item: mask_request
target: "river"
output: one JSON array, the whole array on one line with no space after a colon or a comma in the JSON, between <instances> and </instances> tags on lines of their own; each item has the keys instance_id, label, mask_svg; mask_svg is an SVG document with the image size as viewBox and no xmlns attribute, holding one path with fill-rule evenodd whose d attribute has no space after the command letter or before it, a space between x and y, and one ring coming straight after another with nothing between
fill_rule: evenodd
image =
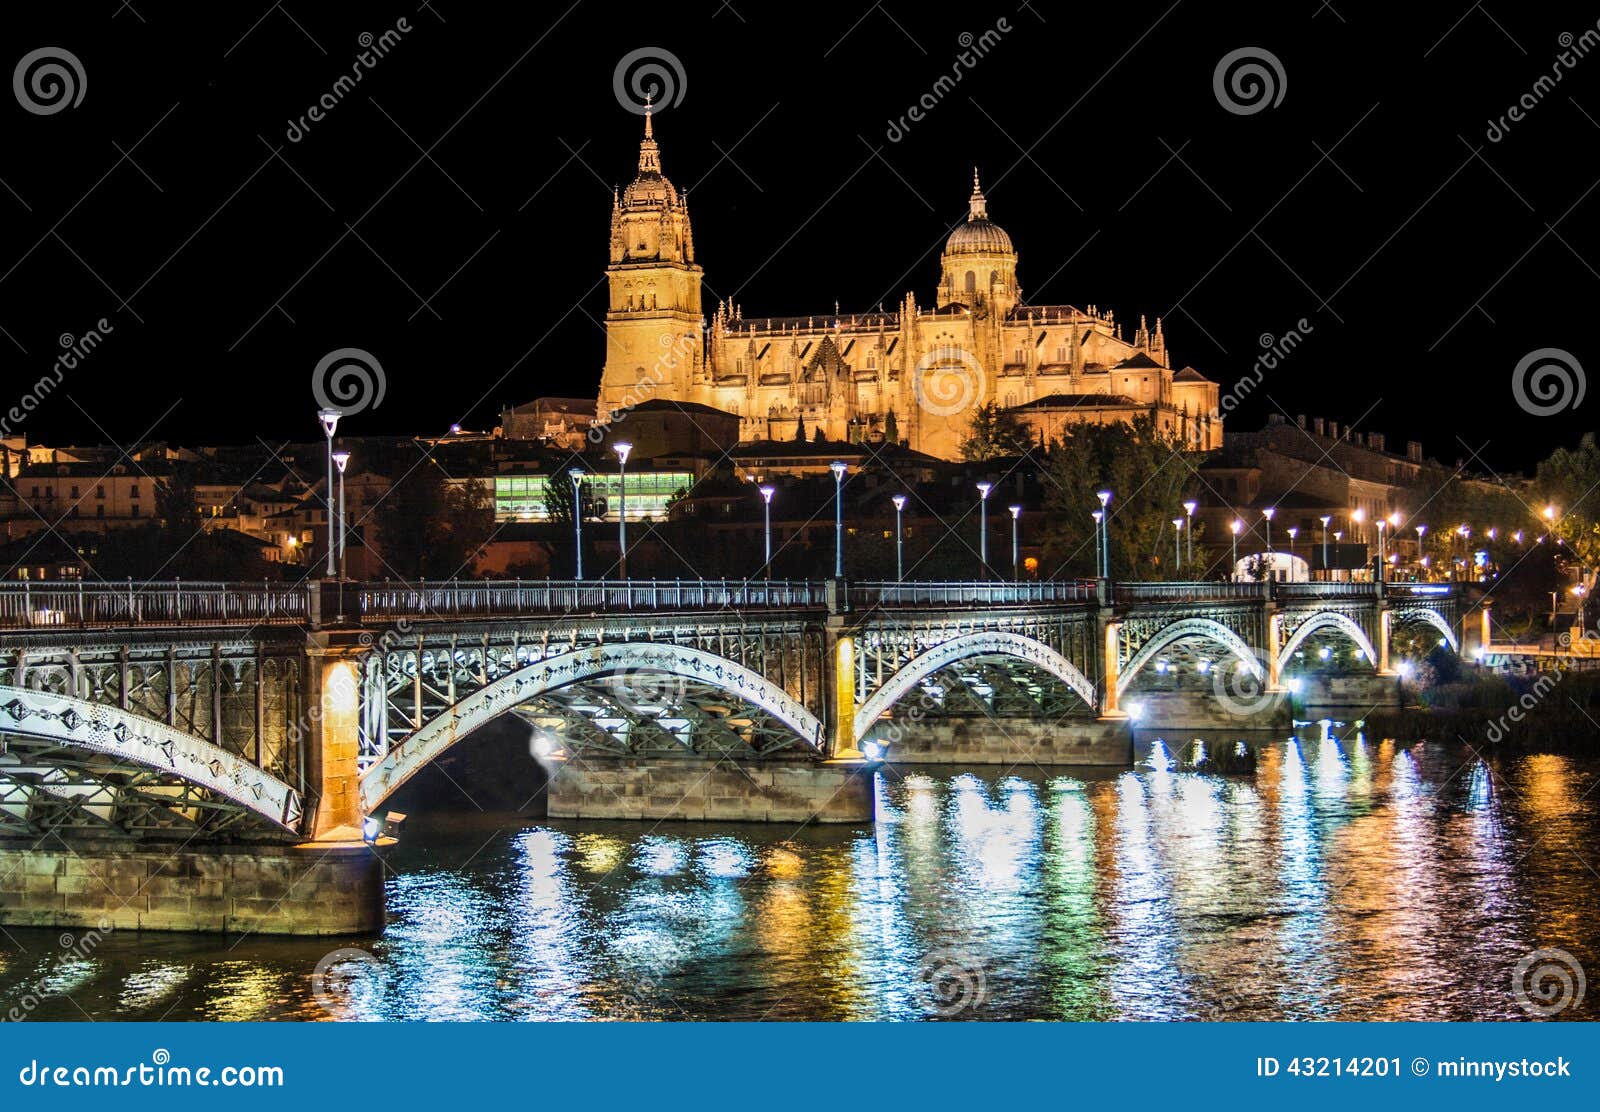
<instances>
[{"instance_id":1,"label":"river","mask_svg":"<svg viewBox=\"0 0 1600 1112\"><path fill-rule=\"evenodd\" d=\"M1157 746L1131 770L886 767L878 782L880 819L874 826L800 829L752 825L414 820L388 862L389 925L382 936L332 940L0 929L0 1016L55 1020L460 1019L1050 1019L1055 1020L1516 1019L1576 996L1579 967L1600 970L1600 758L1547 755L1506 756L1489 763L1463 747L1322 738L1313 726L1304 740L1265 744L1254 775L1219 777L1169 771ZM1563 1019L1595 1018L1594 993L1554 1014Z\"/></svg>"}]
</instances>

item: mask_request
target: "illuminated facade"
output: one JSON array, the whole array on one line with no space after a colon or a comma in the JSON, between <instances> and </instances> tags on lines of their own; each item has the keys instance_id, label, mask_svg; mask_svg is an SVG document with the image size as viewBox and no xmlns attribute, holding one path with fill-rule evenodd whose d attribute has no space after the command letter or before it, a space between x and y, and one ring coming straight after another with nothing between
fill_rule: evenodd
<instances>
[{"instance_id":1,"label":"illuminated facade","mask_svg":"<svg viewBox=\"0 0 1600 1112\"><path fill-rule=\"evenodd\" d=\"M664 175L652 120L647 114L636 179L614 199L610 239L606 358L597 408L601 419L655 398L704 404L739 417L741 441L793 439L799 426L835 441L880 441L888 428L915 450L946 459L958 457L976 406L992 403L1011 409L1041 437L1057 437L1074 423L1118 421L1149 413L1163 431L1203 450L1222 444L1217 385L1190 368L1173 369L1161 320L1151 329L1143 319L1129 337L1110 311L1024 302L1017 274L1018 256L1006 231L988 219L987 202L975 172L967 220L950 232L941 257L941 275L934 306L921 306L909 291L893 311L748 319L738 304L720 303L707 321L701 305L702 268L696 261L687 200Z\"/></svg>"}]
</instances>

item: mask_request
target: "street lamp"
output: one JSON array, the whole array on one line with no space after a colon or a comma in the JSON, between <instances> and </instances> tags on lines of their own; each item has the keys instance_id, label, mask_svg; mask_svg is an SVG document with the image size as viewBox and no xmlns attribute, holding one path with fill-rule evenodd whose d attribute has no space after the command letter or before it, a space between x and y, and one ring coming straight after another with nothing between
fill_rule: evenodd
<instances>
[{"instance_id":1,"label":"street lamp","mask_svg":"<svg viewBox=\"0 0 1600 1112\"><path fill-rule=\"evenodd\" d=\"M836 508L836 541L835 578L842 578L842 538L843 534L842 517L842 481L847 469L847 464L841 461L835 460L829 465L836 482L835 504Z\"/></svg>"},{"instance_id":2,"label":"street lamp","mask_svg":"<svg viewBox=\"0 0 1600 1112\"><path fill-rule=\"evenodd\" d=\"M1013 504L1008 507L1012 521L1011 549L1014 580L1020 580L1019 547L1019 521L1022 505Z\"/></svg>"},{"instance_id":3,"label":"street lamp","mask_svg":"<svg viewBox=\"0 0 1600 1112\"><path fill-rule=\"evenodd\" d=\"M328 507L328 548L326 574L330 579L336 575L334 538L332 524L332 515L334 495L333 462L333 454L332 443L336 427L342 414L338 409L326 408L318 411L318 418L325 433L327 444L327 459L325 497Z\"/></svg>"},{"instance_id":4,"label":"street lamp","mask_svg":"<svg viewBox=\"0 0 1600 1112\"><path fill-rule=\"evenodd\" d=\"M1324 515L1319 518L1322 528L1322 556L1323 570L1325 577L1329 577L1328 556L1328 528L1331 522L1331 516Z\"/></svg>"},{"instance_id":5,"label":"street lamp","mask_svg":"<svg viewBox=\"0 0 1600 1112\"><path fill-rule=\"evenodd\" d=\"M627 563L626 506L626 477L625 472L627 459L633 447L629 442L615 442L612 447L619 459L619 570L624 581L628 580Z\"/></svg>"},{"instance_id":6,"label":"street lamp","mask_svg":"<svg viewBox=\"0 0 1600 1112\"><path fill-rule=\"evenodd\" d=\"M1230 524L1230 531L1232 535L1232 547L1231 564L1229 574L1230 580L1237 575L1237 549L1238 537L1243 525L1241 519L1235 518Z\"/></svg>"},{"instance_id":7,"label":"street lamp","mask_svg":"<svg viewBox=\"0 0 1600 1112\"><path fill-rule=\"evenodd\" d=\"M1102 551L1101 534L1104 510L1095 510L1091 515L1095 523L1096 569L1096 578L1105 578L1102 561L1103 557Z\"/></svg>"},{"instance_id":8,"label":"street lamp","mask_svg":"<svg viewBox=\"0 0 1600 1112\"><path fill-rule=\"evenodd\" d=\"M1424 523L1420 523L1415 526L1417 537L1419 564L1425 569L1428 565L1428 559L1425 553L1425 537L1428 526Z\"/></svg>"},{"instance_id":9,"label":"street lamp","mask_svg":"<svg viewBox=\"0 0 1600 1112\"><path fill-rule=\"evenodd\" d=\"M1349 518L1353 542L1359 541L1361 536L1361 531L1355 527L1364 523L1365 519L1365 509L1358 507L1350 511Z\"/></svg>"},{"instance_id":10,"label":"street lamp","mask_svg":"<svg viewBox=\"0 0 1600 1112\"><path fill-rule=\"evenodd\" d=\"M1377 579L1382 580L1382 571L1386 559L1385 552L1385 529L1388 521L1382 517L1378 517L1375 522L1377 532L1379 561Z\"/></svg>"},{"instance_id":11,"label":"street lamp","mask_svg":"<svg viewBox=\"0 0 1600 1112\"><path fill-rule=\"evenodd\" d=\"M1295 551L1295 542L1297 538L1298 530L1297 526L1292 526L1287 529L1289 540L1289 551L1292 558Z\"/></svg>"},{"instance_id":12,"label":"street lamp","mask_svg":"<svg viewBox=\"0 0 1600 1112\"><path fill-rule=\"evenodd\" d=\"M981 481L976 484L979 495L980 547L980 578L984 578L988 575L987 556L987 518L986 507L987 499L992 489L992 484L986 481Z\"/></svg>"},{"instance_id":13,"label":"street lamp","mask_svg":"<svg viewBox=\"0 0 1600 1112\"><path fill-rule=\"evenodd\" d=\"M346 544L344 475L351 453L345 449L333 453L332 458L338 470L338 497L337 501L338 529L337 555L338 559L338 575L341 580L346 579Z\"/></svg>"},{"instance_id":14,"label":"street lamp","mask_svg":"<svg viewBox=\"0 0 1600 1112\"><path fill-rule=\"evenodd\" d=\"M584 578L583 569L583 555L581 529L582 509L581 484L586 475L585 471L580 468L573 468L568 472L573 488L573 513L575 534L576 580L581 582Z\"/></svg>"},{"instance_id":15,"label":"street lamp","mask_svg":"<svg viewBox=\"0 0 1600 1112\"><path fill-rule=\"evenodd\" d=\"M891 499L895 509L895 542L896 564L896 582L903 582L902 516L908 498L903 494L894 494Z\"/></svg>"},{"instance_id":16,"label":"street lamp","mask_svg":"<svg viewBox=\"0 0 1600 1112\"><path fill-rule=\"evenodd\" d=\"M1174 529L1175 560L1174 567L1175 573L1182 565L1182 531L1184 518L1174 518L1172 522Z\"/></svg>"},{"instance_id":17,"label":"street lamp","mask_svg":"<svg viewBox=\"0 0 1600 1112\"><path fill-rule=\"evenodd\" d=\"M1269 565L1273 562L1271 559L1273 553L1271 535L1271 523L1275 513L1275 507L1265 507L1262 512L1265 520L1266 550L1269 560Z\"/></svg>"},{"instance_id":18,"label":"street lamp","mask_svg":"<svg viewBox=\"0 0 1600 1112\"><path fill-rule=\"evenodd\" d=\"M770 507L775 488L770 485L761 485L758 490L764 501L764 558L765 578L771 580L771 560L772 556Z\"/></svg>"},{"instance_id":19,"label":"street lamp","mask_svg":"<svg viewBox=\"0 0 1600 1112\"><path fill-rule=\"evenodd\" d=\"M1101 564L1102 570L1102 577L1110 579L1109 550L1109 504L1114 494L1109 490L1100 490L1096 495L1101 507L1102 515L1100 519L1100 535L1102 554Z\"/></svg>"},{"instance_id":20,"label":"street lamp","mask_svg":"<svg viewBox=\"0 0 1600 1112\"><path fill-rule=\"evenodd\" d=\"M1188 563L1192 568L1193 562L1193 517L1198 504L1193 500L1188 500L1182 504L1186 514L1187 522L1187 547Z\"/></svg>"}]
</instances>

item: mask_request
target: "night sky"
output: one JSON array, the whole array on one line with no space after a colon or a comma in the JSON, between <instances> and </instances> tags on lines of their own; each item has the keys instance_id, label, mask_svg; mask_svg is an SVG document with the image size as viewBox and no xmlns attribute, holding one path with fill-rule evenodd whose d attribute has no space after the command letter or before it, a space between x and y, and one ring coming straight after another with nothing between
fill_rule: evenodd
<instances>
[{"instance_id":1,"label":"night sky","mask_svg":"<svg viewBox=\"0 0 1600 1112\"><path fill-rule=\"evenodd\" d=\"M602 4L213 4L104 1L6 12L5 67L41 46L70 51L85 74L82 101L45 114L25 110L12 90L0 105L0 373L12 398L52 368L61 340L109 321L107 339L13 430L37 441L205 443L316 437L311 370L330 349L361 347L380 360L388 384L382 406L348 420L351 435L492 426L500 403L595 392L602 360L610 189L632 179L642 119L617 96L618 62L641 50L672 73L656 128L667 176L688 189L707 309L732 296L750 317L894 306L907 288L931 305L943 236L965 213L973 165L982 170L991 215L1017 243L1025 299L1111 308L1128 327L1162 314L1172 355L1228 386L1250 372L1262 339L1309 322L1307 339L1230 418L1230 428L1253 428L1272 412L1316 414L1424 444L1439 459L1518 469L1593 425L1594 397L1552 416L1527 415L1513 399L1512 371L1528 353L1551 347L1600 368L1591 308L1599 292L1600 46L1573 45L1559 84L1530 92L1558 64L1563 38L1595 30L1594 10L1504 2L1411 5L1295 0L1270 4L940 5ZM1226 111L1213 85L1219 60L1242 47L1270 53L1281 65L1280 99L1253 112ZM287 129L357 63L362 33L378 36L404 18L409 28L322 120L291 142ZM992 43L919 121L890 130L986 30ZM1534 106L1492 142L1487 128L1525 95Z\"/></svg>"}]
</instances>

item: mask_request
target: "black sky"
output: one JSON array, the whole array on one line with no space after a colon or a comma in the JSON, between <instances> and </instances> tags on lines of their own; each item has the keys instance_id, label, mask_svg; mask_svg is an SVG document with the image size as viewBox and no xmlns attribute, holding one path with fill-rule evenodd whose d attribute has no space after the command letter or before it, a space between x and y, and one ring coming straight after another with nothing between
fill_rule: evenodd
<instances>
[{"instance_id":1,"label":"black sky","mask_svg":"<svg viewBox=\"0 0 1600 1112\"><path fill-rule=\"evenodd\" d=\"M1594 29L1595 11L1552 4L1319 4L926 5L614 4L218 4L194 6L108 0L6 15L5 67L43 45L70 49L88 76L82 103L48 116L27 113L9 93L0 104L0 369L10 401L52 365L60 338L110 319L113 335L16 429L36 441L226 441L315 436L310 370L329 349L359 346L379 358L389 382L383 406L350 420L350 433L436 432L453 423L489 426L500 402L593 392L599 377L610 188L632 178L641 119L620 106L612 81L621 57L643 47L678 58L685 84L656 120L667 176L688 188L708 304L735 295L748 316L891 307L908 287L931 303L943 233L964 215L972 165L982 168L993 217L1016 241L1025 298L1112 308L1125 323L1164 314L1172 354L1228 386L1251 369L1261 338L1310 321L1311 336L1230 419L1249 428L1274 411L1318 414L1424 444L1447 462L1477 452L1494 469L1522 467L1593 425L1594 398L1556 417L1529 417L1512 400L1511 371L1529 351L1557 347L1598 368L1591 308L1599 291L1600 55L1583 58L1497 143L1484 131L1556 64L1561 36ZM1212 88L1217 61L1240 46L1270 50L1286 74L1282 102L1249 116L1225 112ZM403 16L413 28L339 105L295 143L285 129L355 63L360 33L380 34ZM1011 30L897 143L885 130L957 63L963 33L980 35L1004 18Z\"/></svg>"}]
</instances>

